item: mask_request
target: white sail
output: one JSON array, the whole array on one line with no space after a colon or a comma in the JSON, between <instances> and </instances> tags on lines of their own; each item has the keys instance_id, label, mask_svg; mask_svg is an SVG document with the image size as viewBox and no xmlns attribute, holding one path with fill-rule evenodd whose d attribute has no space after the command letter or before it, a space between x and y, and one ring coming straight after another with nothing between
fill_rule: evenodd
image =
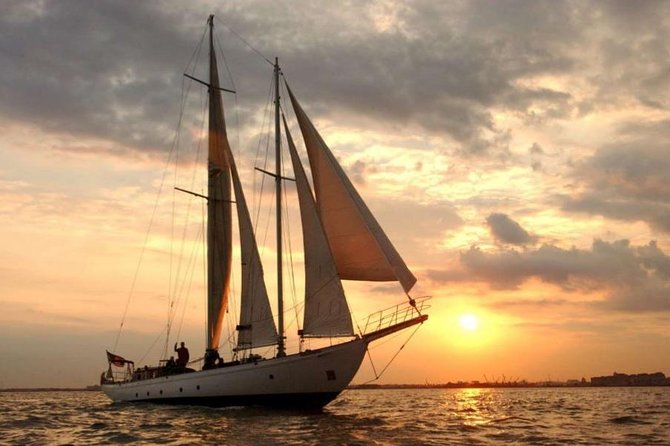
<instances>
[{"instance_id":1,"label":"white sail","mask_svg":"<svg viewBox=\"0 0 670 446\"><path fill-rule=\"evenodd\" d=\"M305 263L305 303L303 327L303 336L352 336L354 332L350 313L346 300L341 282L337 272L326 236L319 218L310 186L287 125L284 119L284 125L294 172L298 194L303 236Z\"/></svg>"},{"instance_id":2,"label":"white sail","mask_svg":"<svg viewBox=\"0 0 670 446\"><path fill-rule=\"evenodd\" d=\"M241 260L242 284L240 318L238 329L238 349L244 349L275 344L277 340L277 332L268 298L266 287L264 281L262 264L260 258L248 208L243 192L236 166L230 151L228 153L238 217L240 238Z\"/></svg>"},{"instance_id":3,"label":"white sail","mask_svg":"<svg viewBox=\"0 0 670 446\"><path fill-rule=\"evenodd\" d=\"M364 202L324 141L305 113L288 86L289 93L303 136L309 158L316 196L317 207L333 256L340 279L375 281L399 281L407 293L417 281Z\"/></svg>"},{"instance_id":4,"label":"white sail","mask_svg":"<svg viewBox=\"0 0 670 446\"><path fill-rule=\"evenodd\" d=\"M217 63L210 36L210 82L212 87L209 92L209 135L208 164L208 216L207 235L208 275L207 340L209 348L216 349L219 344L224 315L227 309L230 287L232 258L231 190L230 169L225 154L230 152L223 112L223 105L219 83Z\"/></svg>"}]
</instances>

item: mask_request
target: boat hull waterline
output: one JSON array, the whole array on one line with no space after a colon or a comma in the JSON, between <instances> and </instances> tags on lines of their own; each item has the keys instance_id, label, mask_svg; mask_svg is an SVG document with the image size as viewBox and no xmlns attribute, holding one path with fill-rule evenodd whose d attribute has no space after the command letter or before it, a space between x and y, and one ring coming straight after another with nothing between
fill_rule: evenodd
<instances>
[{"instance_id":1,"label":"boat hull waterline","mask_svg":"<svg viewBox=\"0 0 670 446\"><path fill-rule=\"evenodd\" d=\"M367 346L366 340L360 338L352 341L308 352L227 367L142 380L101 385L103 392L115 402L144 402L174 404L186 404L210 406L239 406L260 405L264 406L307 409L321 408L337 397L351 381L358 370L365 354Z\"/></svg>"}]
</instances>

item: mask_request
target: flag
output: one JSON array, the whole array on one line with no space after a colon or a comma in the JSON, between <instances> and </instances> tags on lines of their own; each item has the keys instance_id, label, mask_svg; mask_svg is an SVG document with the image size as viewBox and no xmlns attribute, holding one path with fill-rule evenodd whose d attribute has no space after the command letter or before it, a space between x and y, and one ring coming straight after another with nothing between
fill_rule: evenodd
<instances>
[{"instance_id":1,"label":"flag","mask_svg":"<svg viewBox=\"0 0 670 446\"><path fill-rule=\"evenodd\" d=\"M134 362L129 360L127 360L122 357L118 355L116 355L107 351L107 356L108 362L118 367L123 367L126 363L133 364L134 364Z\"/></svg>"}]
</instances>

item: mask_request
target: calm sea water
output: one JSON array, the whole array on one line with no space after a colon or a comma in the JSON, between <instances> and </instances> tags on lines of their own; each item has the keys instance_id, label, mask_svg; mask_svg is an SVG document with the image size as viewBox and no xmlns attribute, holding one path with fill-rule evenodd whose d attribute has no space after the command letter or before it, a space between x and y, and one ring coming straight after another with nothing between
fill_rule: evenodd
<instances>
[{"instance_id":1,"label":"calm sea water","mask_svg":"<svg viewBox=\"0 0 670 446\"><path fill-rule=\"evenodd\" d=\"M215 409L144 404L113 404L99 392L56 392L0 393L0 444L165 444L284 445L470 445L670 445L670 387L660 388L499 389L431 390L349 390L318 414L289 413L258 409L238 408Z\"/></svg>"}]
</instances>

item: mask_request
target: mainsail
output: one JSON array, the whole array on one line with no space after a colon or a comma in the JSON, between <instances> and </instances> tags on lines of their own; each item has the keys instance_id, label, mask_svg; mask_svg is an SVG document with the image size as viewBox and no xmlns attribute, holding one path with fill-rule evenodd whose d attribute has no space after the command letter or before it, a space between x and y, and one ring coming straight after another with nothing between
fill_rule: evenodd
<instances>
[{"instance_id":1,"label":"mainsail","mask_svg":"<svg viewBox=\"0 0 670 446\"><path fill-rule=\"evenodd\" d=\"M327 239L320 221L310 186L287 125L284 118L284 125L294 172L298 195L303 233L303 239L305 262L305 304L302 336L352 336L354 332L350 313L346 300L341 282L336 269Z\"/></svg>"},{"instance_id":2,"label":"mainsail","mask_svg":"<svg viewBox=\"0 0 670 446\"><path fill-rule=\"evenodd\" d=\"M406 293L410 291L416 280L366 205L287 85L292 104L301 130L309 157L319 215L329 243L340 279L376 281L399 281Z\"/></svg>"},{"instance_id":3,"label":"mainsail","mask_svg":"<svg viewBox=\"0 0 670 446\"><path fill-rule=\"evenodd\" d=\"M216 57L213 46L212 34L210 31L210 77L209 100L209 136L208 159L208 223L207 227L208 265L208 305L207 320L208 348L216 349L219 345L223 319L228 303L230 288L232 257L232 243L230 168L226 156L230 151L225 124Z\"/></svg>"}]
</instances>

